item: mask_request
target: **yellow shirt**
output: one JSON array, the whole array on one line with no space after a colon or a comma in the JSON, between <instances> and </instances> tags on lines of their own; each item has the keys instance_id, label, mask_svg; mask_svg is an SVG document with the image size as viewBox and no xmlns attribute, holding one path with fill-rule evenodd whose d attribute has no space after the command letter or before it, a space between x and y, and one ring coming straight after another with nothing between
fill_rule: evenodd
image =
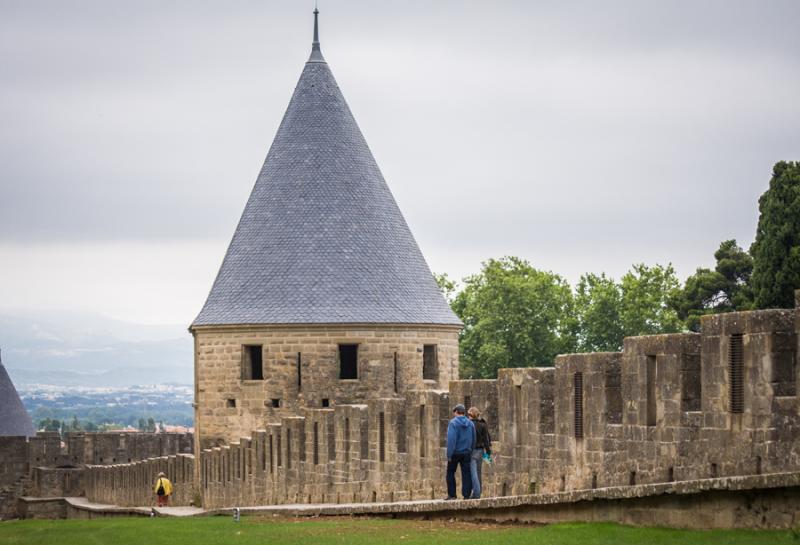
<instances>
[{"instance_id":1,"label":"yellow shirt","mask_svg":"<svg viewBox=\"0 0 800 545\"><path fill-rule=\"evenodd\" d=\"M163 485L164 491L164 495L168 496L171 495L173 490L171 482L165 477L160 477L156 482L154 487L154 491L157 495L160 484Z\"/></svg>"}]
</instances>

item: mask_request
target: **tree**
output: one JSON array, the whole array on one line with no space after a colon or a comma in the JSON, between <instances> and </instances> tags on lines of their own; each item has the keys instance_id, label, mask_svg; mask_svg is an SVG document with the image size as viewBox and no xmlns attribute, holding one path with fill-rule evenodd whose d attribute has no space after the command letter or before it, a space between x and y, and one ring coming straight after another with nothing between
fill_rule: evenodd
<instances>
[{"instance_id":1,"label":"tree","mask_svg":"<svg viewBox=\"0 0 800 545\"><path fill-rule=\"evenodd\" d=\"M50 418L46 418L39 421L39 428L45 431L56 432L60 432L62 424L59 420Z\"/></svg>"},{"instance_id":2,"label":"tree","mask_svg":"<svg viewBox=\"0 0 800 545\"><path fill-rule=\"evenodd\" d=\"M574 320L572 316L573 302L571 288L564 279L554 273L536 270L527 261L514 257L507 257L497 260L491 259L483 264L481 272L465 279L463 289L455 297L452 304L454 310L464 323L460 341L462 375L471 378L495 378L499 368L551 365L556 354L570 352L575 348Z\"/></svg>"},{"instance_id":3,"label":"tree","mask_svg":"<svg viewBox=\"0 0 800 545\"><path fill-rule=\"evenodd\" d=\"M747 310L752 306L752 291L749 284L753 268L753 258L736 244L736 240L728 240L721 243L719 249L715 252L716 266L714 270L698 268L695 274L687 278L684 288L678 292L672 304L681 319L685 320L688 328L693 331L699 331L700 315Z\"/></svg>"},{"instance_id":4,"label":"tree","mask_svg":"<svg viewBox=\"0 0 800 545\"><path fill-rule=\"evenodd\" d=\"M577 322L578 342L578 350L582 352L617 351L621 349L624 334L621 320L622 292L620 285L604 274L598 275L590 273L581 276L575 291L575 313Z\"/></svg>"},{"instance_id":5,"label":"tree","mask_svg":"<svg viewBox=\"0 0 800 545\"><path fill-rule=\"evenodd\" d=\"M143 432L148 430L147 429L147 423L145 419L143 418L139 418L138 421L138 427L137 425L138 430Z\"/></svg>"},{"instance_id":6,"label":"tree","mask_svg":"<svg viewBox=\"0 0 800 545\"><path fill-rule=\"evenodd\" d=\"M457 282L449 278L446 272L441 274L434 273L434 278L446 301L452 306L458 287Z\"/></svg>"},{"instance_id":7,"label":"tree","mask_svg":"<svg viewBox=\"0 0 800 545\"><path fill-rule=\"evenodd\" d=\"M800 162L792 162L780 161L774 166L769 188L759 199L759 207L760 215L755 240L750 249L753 260L753 271L751 281L754 297L754 308L794 308L794 290L800 287Z\"/></svg>"},{"instance_id":8,"label":"tree","mask_svg":"<svg viewBox=\"0 0 800 545\"><path fill-rule=\"evenodd\" d=\"M74 415L72 420L69 426L69 431L81 431L82 427L76 415Z\"/></svg>"},{"instance_id":9,"label":"tree","mask_svg":"<svg viewBox=\"0 0 800 545\"><path fill-rule=\"evenodd\" d=\"M147 427L146 431L150 432L154 432L156 431L156 427L154 418L150 417L147 421Z\"/></svg>"},{"instance_id":10,"label":"tree","mask_svg":"<svg viewBox=\"0 0 800 545\"><path fill-rule=\"evenodd\" d=\"M671 304L680 289L680 284L671 265L664 266L658 265L650 267L637 263L622 278L620 284L622 297L620 311L620 322L624 336L648 335L678 332L682 330L684 325Z\"/></svg>"}]
</instances>

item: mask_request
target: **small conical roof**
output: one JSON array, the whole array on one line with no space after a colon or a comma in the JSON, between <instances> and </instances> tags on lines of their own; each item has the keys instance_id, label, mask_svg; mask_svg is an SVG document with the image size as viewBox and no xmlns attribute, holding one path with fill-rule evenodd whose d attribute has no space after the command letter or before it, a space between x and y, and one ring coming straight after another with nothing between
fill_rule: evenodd
<instances>
[{"instance_id":1,"label":"small conical roof","mask_svg":"<svg viewBox=\"0 0 800 545\"><path fill-rule=\"evenodd\" d=\"M0 437L5 436L21 436L34 437L36 433L30 416L23 404L4 366L0 356Z\"/></svg>"},{"instance_id":2,"label":"small conical roof","mask_svg":"<svg viewBox=\"0 0 800 545\"><path fill-rule=\"evenodd\" d=\"M442 295L320 50L316 13L313 48L244 211L206 303L193 325L353 323L377 323L461 325Z\"/></svg>"}]
</instances>

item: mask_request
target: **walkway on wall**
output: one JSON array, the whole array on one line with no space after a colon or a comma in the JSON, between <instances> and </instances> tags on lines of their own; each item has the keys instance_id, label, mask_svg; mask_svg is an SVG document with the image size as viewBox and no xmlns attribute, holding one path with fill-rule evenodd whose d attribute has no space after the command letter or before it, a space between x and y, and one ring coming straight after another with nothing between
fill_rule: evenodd
<instances>
[{"instance_id":1,"label":"walkway on wall","mask_svg":"<svg viewBox=\"0 0 800 545\"><path fill-rule=\"evenodd\" d=\"M373 516L533 522L546 523L565 521L611 521L638 525L695 528L787 528L796 526L800 521L800 472L728 477L667 483L615 487L548 494L499 497L476 500L424 500L383 503L323 504L302 504L241 507L241 514L261 517ZM178 517L218 515L233 515L234 508L206 510L194 507L122 507L91 503L85 498L22 498L30 506L52 502L66 503L66 518L89 518L111 516L149 516L154 510L157 516Z\"/></svg>"}]
</instances>

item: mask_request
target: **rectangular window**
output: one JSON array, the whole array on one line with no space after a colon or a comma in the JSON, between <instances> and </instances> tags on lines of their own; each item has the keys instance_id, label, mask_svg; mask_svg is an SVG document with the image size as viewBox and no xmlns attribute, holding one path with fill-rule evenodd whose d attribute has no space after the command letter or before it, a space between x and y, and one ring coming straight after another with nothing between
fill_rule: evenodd
<instances>
[{"instance_id":1,"label":"rectangular window","mask_svg":"<svg viewBox=\"0 0 800 545\"><path fill-rule=\"evenodd\" d=\"M270 473L271 475L274 471L274 465L273 467L274 459L273 436L274 435L270 434L269 439L269 467Z\"/></svg>"},{"instance_id":2,"label":"rectangular window","mask_svg":"<svg viewBox=\"0 0 800 545\"><path fill-rule=\"evenodd\" d=\"M330 407L330 402L328 398L323 398L321 402L321 406L324 408L326 408Z\"/></svg>"},{"instance_id":3,"label":"rectangular window","mask_svg":"<svg viewBox=\"0 0 800 545\"><path fill-rule=\"evenodd\" d=\"M229 408L236 408L236 399L230 398L232 399L227 399L226 406Z\"/></svg>"},{"instance_id":4,"label":"rectangular window","mask_svg":"<svg viewBox=\"0 0 800 545\"><path fill-rule=\"evenodd\" d=\"M731 413L742 413L744 410L744 385L743 352L743 338L742 334L734 334L730 336L729 343L729 408Z\"/></svg>"},{"instance_id":5,"label":"rectangular window","mask_svg":"<svg viewBox=\"0 0 800 545\"><path fill-rule=\"evenodd\" d=\"M438 380L438 352L437 345L424 345L423 350L423 380Z\"/></svg>"},{"instance_id":6,"label":"rectangular window","mask_svg":"<svg viewBox=\"0 0 800 545\"><path fill-rule=\"evenodd\" d=\"M340 372L340 379L358 379L358 344L343 344L339 346Z\"/></svg>"},{"instance_id":7,"label":"rectangular window","mask_svg":"<svg viewBox=\"0 0 800 545\"><path fill-rule=\"evenodd\" d=\"M242 345L242 380L264 380L263 369L262 345Z\"/></svg>"},{"instance_id":8,"label":"rectangular window","mask_svg":"<svg viewBox=\"0 0 800 545\"><path fill-rule=\"evenodd\" d=\"M274 408L280 408L281 404L280 398L272 398L271 401L271 406Z\"/></svg>"},{"instance_id":9,"label":"rectangular window","mask_svg":"<svg viewBox=\"0 0 800 545\"><path fill-rule=\"evenodd\" d=\"M522 414L522 386L517 384L514 388L514 394L513 398L514 402L514 419L515 423L514 427L515 431L515 444L519 447L523 445L523 440L524 426Z\"/></svg>"},{"instance_id":10,"label":"rectangular window","mask_svg":"<svg viewBox=\"0 0 800 545\"><path fill-rule=\"evenodd\" d=\"M287 429L286 432L287 437L286 442L286 465L287 469L291 469L292 465L292 444L291 429Z\"/></svg>"},{"instance_id":11,"label":"rectangular window","mask_svg":"<svg viewBox=\"0 0 800 545\"><path fill-rule=\"evenodd\" d=\"M574 410L574 436L577 440L583 438L583 376L581 372L575 372L573 378Z\"/></svg>"},{"instance_id":12,"label":"rectangular window","mask_svg":"<svg viewBox=\"0 0 800 545\"><path fill-rule=\"evenodd\" d=\"M277 458L276 462L277 467L282 467L282 461L283 457L282 448L282 436L279 430L276 437L277 445L276 452Z\"/></svg>"},{"instance_id":13,"label":"rectangular window","mask_svg":"<svg viewBox=\"0 0 800 545\"><path fill-rule=\"evenodd\" d=\"M656 400L656 355L647 355L646 360L646 426L655 426L657 421Z\"/></svg>"}]
</instances>

